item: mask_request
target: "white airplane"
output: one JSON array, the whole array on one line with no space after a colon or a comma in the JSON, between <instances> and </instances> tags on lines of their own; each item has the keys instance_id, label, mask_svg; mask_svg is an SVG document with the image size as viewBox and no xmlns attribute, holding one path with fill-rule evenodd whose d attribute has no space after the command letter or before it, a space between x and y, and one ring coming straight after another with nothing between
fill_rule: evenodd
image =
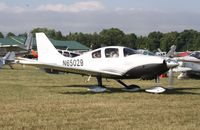
<instances>
[{"instance_id":1,"label":"white airplane","mask_svg":"<svg viewBox=\"0 0 200 130\"><path fill-rule=\"evenodd\" d=\"M156 56L148 56L137 54L135 50L126 47L116 46L112 46L100 48L92 51L87 52L81 55L72 58L61 55L56 49L44 33L36 33L36 39L38 54L38 60L20 60L19 63L24 64L35 66L41 68L46 68L72 73L91 76L96 77L98 85L90 90L96 92L102 92L106 90L102 83L102 78L114 79L121 84L128 90L132 91L139 90L139 86L135 85L127 85L120 80L124 79L138 79L149 80L156 79L160 74L164 73L170 69L175 67L179 64L173 60L165 60L164 58ZM157 87L153 89L150 89L149 92L158 93L164 92L166 90L163 88Z\"/></svg>"},{"instance_id":2,"label":"white airplane","mask_svg":"<svg viewBox=\"0 0 200 130\"><path fill-rule=\"evenodd\" d=\"M183 79L188 77L193 78L200 78L200 51L195 51L190 54L190 55L182 57L177 57L176 60L180 62L178 67L176 68L178 69L174 69L175 71L179 71L183 72L178 76L178 79Z\"/></svg>"}]
</instances>

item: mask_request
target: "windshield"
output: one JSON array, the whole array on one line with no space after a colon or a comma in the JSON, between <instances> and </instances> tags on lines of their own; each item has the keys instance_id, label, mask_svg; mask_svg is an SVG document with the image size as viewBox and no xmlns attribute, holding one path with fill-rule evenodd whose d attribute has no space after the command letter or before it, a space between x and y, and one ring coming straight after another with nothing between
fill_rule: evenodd
<instances>
[{"instance_id":1,"label":"windshield","mask_svg":"<svg viewBox=\"0 0 200 130\"><path fill-rule=\"evenodd\" d=\"M136 51L133 49L129 48L125 48L123 49L124 55L124 57L131 55L136 54Z\"/></svg>"},{"instance_id":2,"label":"windshield","mask_svg":"<svg viewBox=\"0 0 200 130\"><path fill-rule=\"evenodd\" d=\"M200 59L200 52L194 52L189 55L198 59Z\"/></svg>"}]
</instances>

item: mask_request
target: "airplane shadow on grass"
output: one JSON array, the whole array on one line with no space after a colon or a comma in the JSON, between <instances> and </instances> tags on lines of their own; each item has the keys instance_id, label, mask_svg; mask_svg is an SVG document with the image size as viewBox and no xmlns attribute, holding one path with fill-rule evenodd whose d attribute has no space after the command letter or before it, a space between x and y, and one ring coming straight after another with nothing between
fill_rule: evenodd
<instances>
[{"instance_id":1,"label":"airplane shadow on grass","mask_svg":"<svg viewBox=\"0 0 200 130\"><path fill-rule=\"evenodd\" d=\"M172 95L199 95L200 97L200 87L198 88L192 88L188 87L186 88L178 88L168 89L163 93L161 94ZM82 91L76 92L78 91L70 92L72 91L68 92L58 92L61 94L82 94L80 95L89 94L95 94L110 93L142 93L140 92L144 93L148 93L144 91L146 90L144 89L142 89L136 92L131 92L122 90L123 86L122 88L110 88L106 87L107 89L107 91L98 93L93 92L89 91ZM93 85L69 85L64 87L69 88L88 88L88 90L91 86L95 86ZM196 91L194 90L199 91L199 93L197 92L190 92L192 91Z\"/></svg>"},{"instance_id":2,"label":"airplane shadow on grass","mask_svg":"<svg viewBox=\"0 0 200 130\"><path fill-rule=\"evenodd\" d=\"M196 91L200 91L200 89L200 88L192 88L188 87L186 88L176 88L168 89L162 94L167 94L171 95L169 94L180 95L187 95L185 94L192 95L199 95L200 97L200 92L199 93L197 92L190 92L196 90Z\"/></svg>"}]
</instances>

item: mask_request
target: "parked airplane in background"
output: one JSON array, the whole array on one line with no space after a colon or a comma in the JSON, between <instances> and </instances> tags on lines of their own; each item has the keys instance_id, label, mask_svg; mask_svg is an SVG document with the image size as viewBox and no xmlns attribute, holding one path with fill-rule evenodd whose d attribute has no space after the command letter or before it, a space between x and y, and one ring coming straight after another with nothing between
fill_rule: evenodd
<instances>
[{"instance_id":1,"label":"parked airplane in background","mask_svg":"<svg viewBox=\"0 0 200 130\"><path fill-rule=\"evenodd\" d=\"M176 47L177 46L173 45L170 47L170 49L168 53L161 51L158 47L158 52L156 52L154 53L148 50L144 49L139 49L136 51L140 54L154 56L152 55L156 56L171 57L173 57L175 55L175 51Z\"/></svg>"},{"instance_id":2,"label":"parked airplane in background","mask_svg":"<svg viewBox=\"0 0 200 130\"><path fill-rule=\"evenodd\" d=\"M13 52L7 52L7 53L4 57L0 58L0 70L4 64L6 64L10 66L10 68L12 68L13 70L12 64L14 63L15 59L15 53Z\"/></svg>"},{"instance_id":3,"label":"parked airplane in background","mask_svg":"<svg viewBox=\"0 0 200 130\"><path fill-rule=\"evenodd\" d=\"M193 52L189 55L187 56L175 58L180 62L179 68L178 66L177 70L181 69L179 70L182 72L178 77L178 79L183 79L188 77L193 78L200 78L200 51L195 51Z\"/></svg>"},{"instance_id":4,"label":"parked airplane in background","mask_svg":"<svg viewBox=\"0 0 200 130\"><path fill-rule=\"evenodd\" d=\"M32 47L32 34L30 34L32 33L28 34L26 39L25 42L26 43L22 43L16 39L12 38L14 40L22 44L12 45L1 45L0 48L0 56L4 56L5 55L9 52L14 52L16 56L23 56L27 54L31 51Z\"/></svg>"},{"instance_id":5,"label":"parked airplane in background","mask_svg":"<svg viewBox=\"0 0 200 130\"><path fill-rule=\"evenodd\" d=\"M145 80L150 80L155 79L161 74L177 66L179 64L171 59L166 60L161 57L155 56L148 56L137 54L135 50L129 48L117 46L112 46L100 48L83 54L79 56L73 58L65 57L58 52L44 33L36 33L36 39L38 51L38 60L22 60L18 61L22 64L25 64L35 66L41 68L47 68L65 72L74 73L96 77L98 85L90 91L101 92L106 90L102 83L102 78L114 79L121 84L128 90L138 90L140 86L134 85L127 85L120 80L125 79L137 79L137 78ZM158 87L154 89L154 93L164 92L166 89Z\"/></svg>"},{"instance_id":6,"label":"parked airplane in background","mask_svg":"<svg viewBox=\"0 0 200 130\"><path fill-rule=\"evenodd\" d=\"M148 50L144 49L138 49L136 50L138 54L149 55L151 56L156 55L154 53Z\"/></svg>"},{"instance_id":7,"label":"parked airplane in background","mask_svg":"<svg viewBox=\"0 0 200 130\"><path fill-rule=\"evenodd\" d=\"M2 57L0 63L1 61L0 66L1 69L4 64L5 64L9 65L11 69L13 69L12 64L15 63L15 57L28 55L31 52L32 48L32 34L30 34L32 33L28 34L27 39L26 37L25 43L22 43L16 39L12 38L14 40L20 43L21 43L21 45L17 44L19 45L1 45L0 48L0 54Z\"/></svg>"}]
</instances>

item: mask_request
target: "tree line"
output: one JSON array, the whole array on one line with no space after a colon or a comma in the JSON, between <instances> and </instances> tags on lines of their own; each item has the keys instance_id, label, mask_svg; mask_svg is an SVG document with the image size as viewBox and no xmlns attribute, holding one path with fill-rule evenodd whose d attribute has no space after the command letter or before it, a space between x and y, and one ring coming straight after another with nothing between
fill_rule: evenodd
<instances>
[{"instance_id":1,"label":"tree line","mask_svg":"<svg viewBox=\"0 0 200 130\"><path fill-rule=\"evenodd\" d=\"M138 36L134 33L130 33L126 34L121 30L117 28L103 29L101 32L97 33L98 32L90 33L84 33L80 32L70 33L66 35L62 35L61 31L57 31L53 29L41 28L36 28L31 31L34 35L37 32L43 32L50 38L57 40L70 40L77 41L93 49L95 49L104 46L114 46L116 45L129 47L135 49L147 49L151 51L155 51L159 48L164 51L168 51L170 49L171 45L176 45L177 47L177 51L196 50L200 50L200 32L193 30L185 30L181 32L175 32L177 31L172 32L164 33L157 31L155 31L150 33L146 36ZM15 34L11 32L10 32L5 36L7 37L11 36L15 36ZM25 36L28 34L26 33L22 33L24 34L20 34L17 36ZM2 33L0 31L0 38L4 37Z\"/></svg>"}]
</instances>

